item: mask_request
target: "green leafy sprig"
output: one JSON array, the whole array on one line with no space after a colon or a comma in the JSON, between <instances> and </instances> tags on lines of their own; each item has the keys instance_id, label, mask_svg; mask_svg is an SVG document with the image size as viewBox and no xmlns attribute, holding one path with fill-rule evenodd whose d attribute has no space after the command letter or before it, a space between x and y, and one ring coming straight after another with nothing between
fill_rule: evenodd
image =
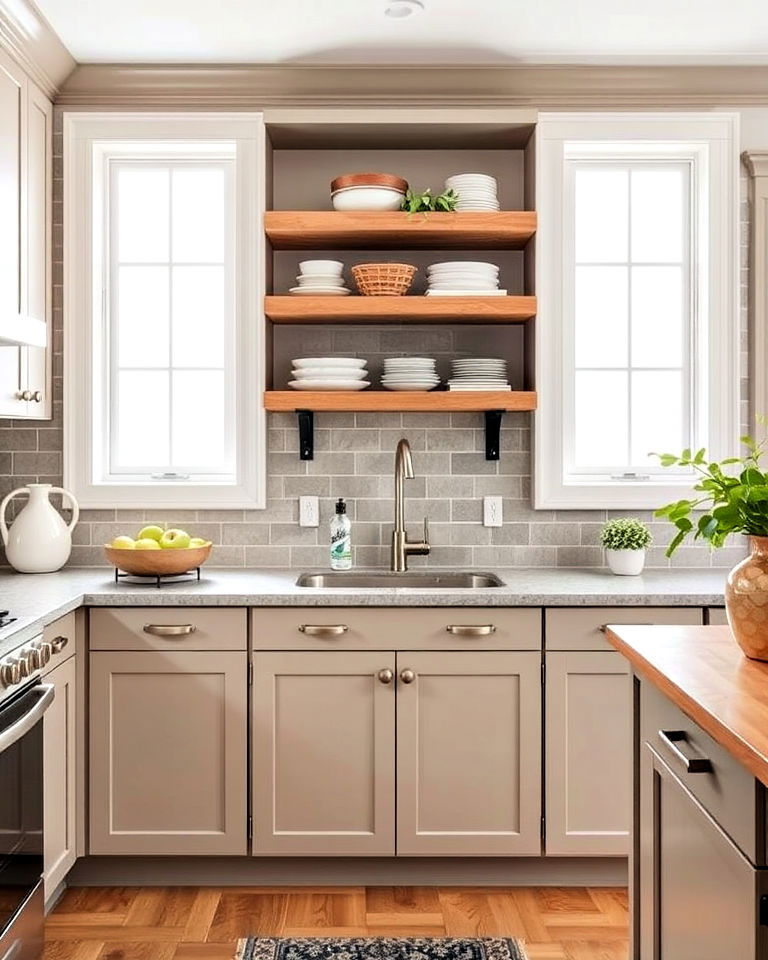
<instances>
[{"instance_id":1,"label":"green leafy sprig","mask_svg":"<svg viewBox=\"0 0 768 960\"><path fill-rule=\"evenodd\" d=\"M459 198L454 189L449 189L433 197L430 187L422 192L416 192L409 188L406 193L401 205L401 209L409 213L434 212L454 212Z\"/></svg>"},{"instance_id":2,"label":"green leafy sprig","mask_svg":"<svg viewBox=\"0 0 768 960\"><path fill-rule=\"evenodd\" d=\"M693 489L702 495L694 499L682 499L666 505L655 511L655 516L667 518L678 530L665 553L669 557L687 537L706 540L714 547L721 547L729 535L735 533L768 538L768 474L760 469L760 461L766 451L766 441L757 442L749 435L740 438L747 451L746 456L727 458L719 462L708 462L704 447L693 454L688 448L680 454L654 454L664 467L685 467L693 469L699 479ZM726 473L724 468L739 465L739 472ZM697 520L691 517L691 512L705 510Z\"/></svg>"},{"instance_id":3,"label":"green leafy sprig","mask_svg":"<svg viewBox=\"0 0 768 960\"><path fill-rule=\"evenodd\" d=\"M637 518L617 518L607 522L602 529L600 537L602 545L607 549L618 550L626 549L633 550L639 550L647 548L652 542L652 536L647 526Z\"/></svg>"}]
</instances>

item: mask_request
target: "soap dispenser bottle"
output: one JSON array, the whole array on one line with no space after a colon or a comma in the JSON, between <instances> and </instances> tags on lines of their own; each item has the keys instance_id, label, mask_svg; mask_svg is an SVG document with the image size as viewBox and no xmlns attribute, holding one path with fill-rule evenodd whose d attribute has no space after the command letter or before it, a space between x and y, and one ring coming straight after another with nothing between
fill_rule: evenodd
<instances>
[{"instance_id":1,"label":"soap dispenser bottle","mask_svg":"<svg viewBox=\"0 0 768 960\"><path fill-rule=\"evenodd\" d=\"M351 547L351 522L346 512L347 508L344 500L339 497L335 509L335 514L331 520L330 529L331 538L330 547L330 565L332 570L347 570L352 568Z\"/></svg>"}]
</instances>

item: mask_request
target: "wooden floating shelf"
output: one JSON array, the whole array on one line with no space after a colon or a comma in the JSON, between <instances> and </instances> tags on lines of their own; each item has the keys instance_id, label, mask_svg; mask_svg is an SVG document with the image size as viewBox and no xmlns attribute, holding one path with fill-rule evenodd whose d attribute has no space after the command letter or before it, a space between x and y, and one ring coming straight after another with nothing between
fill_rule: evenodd
<instances>
[{"instance_id":1,"label":"wooden floating shelf","mask_svg":"<svg viewBox=\"0 0 768 960\"><path fill-rule=\"evenodd\" d=\"M275 324L363 323L433 323L506 324L527 322L535 316L537 304L535 296L438 297L416 296L391 297L361 296L337 297L267 296L265 300L265 315Z\"/></svg>"},{"instance_id":2,"label":"wooden floating shelf","mask_svg":"<svg viewBox=\"0 0 768 960\"><path fill-rule=\"evenodd\" d=\"M401 212L364 211L356 212L322 211L267 211L264 216L265 232L275 249L375 249L379 248L518 249L523 248L536 232L537 216L534 211L507 211L484 213L469 212L412 214Z\"/></svg>"},{"instance_id":3,"label":"wooden floating shelf","mask_svg":"<svg viewBox=\"0 0 768 960\"><path fill-rule=\"evenodd\" d=\"M537 395L532 391L435 391L431 392L409 391L265 391L264 396L265 409L269 411L295 411L300 410L336 412L373 412L378 411L411 412L484 411L494 410L513 411L530 411L536 409Z\"/></svg>"}]
</instances>

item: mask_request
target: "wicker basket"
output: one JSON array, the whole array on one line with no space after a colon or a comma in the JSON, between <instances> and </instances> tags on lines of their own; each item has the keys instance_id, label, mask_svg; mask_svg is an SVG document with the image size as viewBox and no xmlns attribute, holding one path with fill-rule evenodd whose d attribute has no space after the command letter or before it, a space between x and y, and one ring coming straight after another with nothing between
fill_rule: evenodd
<instances>
[{"instance_id":1,"label":"wicker basket","mask_svg":"<svg viewBox=\"0 0 768 960\"><path fill-rule=\"evenodd\" d=\"M356 265L351 268L354 279L361 294L367 296L401 296L406 294L412 282L416 272L416 266L402 263L365 263Z\"/></svg>"}]
</instances>

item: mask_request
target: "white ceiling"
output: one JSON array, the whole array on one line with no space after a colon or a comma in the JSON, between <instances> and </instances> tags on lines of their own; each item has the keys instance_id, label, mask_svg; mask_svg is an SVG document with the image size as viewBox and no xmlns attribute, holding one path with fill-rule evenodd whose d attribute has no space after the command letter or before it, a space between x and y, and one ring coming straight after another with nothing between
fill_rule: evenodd
<instances>
[{"instance_id":1,"label":"white ceiling","mask_svg":"<svg viewBox=\"0 0 768 960\"><path fill-rule=\"evenodd\" d=\"M82 62L425 63L606 62L768 63L768 2L764 0L423 0L426 10L403 21L384 17L385 0L116 0L36 0L39 7L76 59Z\"/></svg>"}]
</instances>

